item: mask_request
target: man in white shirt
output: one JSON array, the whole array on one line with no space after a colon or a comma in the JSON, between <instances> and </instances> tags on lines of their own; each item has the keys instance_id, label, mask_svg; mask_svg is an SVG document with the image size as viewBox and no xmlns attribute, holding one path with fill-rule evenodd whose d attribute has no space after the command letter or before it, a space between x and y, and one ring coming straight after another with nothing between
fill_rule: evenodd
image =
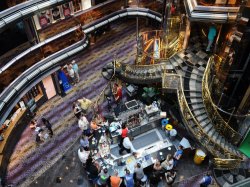
<instances>
[{"instance_id":1,"label":"man in white shirt","mask_svg":"<svg viewBox=\"0 0 250 187\"><path fill-rule=\"evenodd\" d=\"M130 137L126 137L123 139L123 143L120 150L119 149L119 154L122 155L122 154L125 149L127 153L131 153L131 150L133 154L134 152L135 154L136 150L133 145L129 138Z\"/></svg>"},{"instance_id":2,"label":"man in white shirt","mask_svg":"<svg viewBox=\"0 0 250 187\"><path fill-rule=\"evenodd\" d=\"M80 147L78 150L78 156L80 160L83 164L86 164L86 160L88 159L90 152L88 149L89 148L84 148Z\"/></svg>"},{"instance_id":3,"label":"man in white shirt","mask_svg":"<svg viewBox=\"0 0 250 187\"><path fill-rule=\"evenodd\" d=\"M78 125L80 129L84 132L88 130L87 129L89 128L89 123L87 119L83 114L78 121Z\"/></svg>"}]
</instances>

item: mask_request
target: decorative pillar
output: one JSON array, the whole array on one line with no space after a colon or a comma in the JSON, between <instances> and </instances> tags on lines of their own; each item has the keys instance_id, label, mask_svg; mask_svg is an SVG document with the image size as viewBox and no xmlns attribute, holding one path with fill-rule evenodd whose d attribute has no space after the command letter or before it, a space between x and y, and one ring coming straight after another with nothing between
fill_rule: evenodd
<instances>
[{"instance_id":1,"label":"decorative pillar","mask_svg":"<svg viewBox=\"0 0 250 187\"><path fill-rule=\"evenodd\" d=\"M183 46L184 51L186 49L187 49L190 36L191 28L191 24L188 18L187 20L186 24L187 22L186 27L184 39Z\"/></svg>"}]
</instances>

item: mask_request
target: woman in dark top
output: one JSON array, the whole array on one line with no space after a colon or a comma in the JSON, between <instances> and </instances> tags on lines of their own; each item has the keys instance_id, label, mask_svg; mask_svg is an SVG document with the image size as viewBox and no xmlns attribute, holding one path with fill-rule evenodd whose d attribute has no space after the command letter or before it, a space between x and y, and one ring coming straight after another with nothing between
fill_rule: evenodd
<instances>
[{"instance_id":1,"label":"woman in dark top","mask_svg":"<svg viewBox=\"0 0 250 187\"><path fill-rule=\"evenodd\" d=\"M86 170L88 173L88 177L95 183L96 183L98 179L99 171L98 167L93 163L93 161L92 157L89 157L86 162Z\"/></svg>"}]
</instances>

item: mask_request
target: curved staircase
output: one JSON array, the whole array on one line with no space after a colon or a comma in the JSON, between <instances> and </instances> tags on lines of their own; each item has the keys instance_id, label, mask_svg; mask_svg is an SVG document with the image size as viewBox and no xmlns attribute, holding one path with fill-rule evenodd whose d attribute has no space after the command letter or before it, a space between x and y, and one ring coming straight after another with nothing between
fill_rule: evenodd
<instances>
[{"instance_id":1,"label":"curved staircase","mask_svg":"<svg viewBox=\"0 0 250 187\"><path fill-rule=\"evenodd\" d=\"M229 169L238 167L242 159L242 155L234 145L230 143L230 139L225 132L220 130L219 125L214 123L213 119L210 118L209 112L204 103L202 87L204 83L203 77L206 67L208 59L208 55L201 49L201 46L189 46L187 50L179 52L167 60L162 61L160 64L152 65L126 65L122 64L119 70L118 77L128 82L139 84L149 84L164 81L164 77L178 76L180 77L181 87L177 88L180 108L183 117L186 125L190 131L208 151L211 154L215 157L215 165L219 168L225 168ZM237 134L233 129L228 129ZM223 128L230 128L228 125Z\"/></svg>"}]
</instances>

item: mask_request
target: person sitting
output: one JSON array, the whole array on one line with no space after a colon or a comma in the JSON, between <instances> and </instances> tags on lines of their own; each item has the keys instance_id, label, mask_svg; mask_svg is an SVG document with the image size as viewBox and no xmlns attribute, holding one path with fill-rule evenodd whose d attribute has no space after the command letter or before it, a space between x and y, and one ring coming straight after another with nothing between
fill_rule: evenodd
<instances>
[{"instance_id":1,"label":"person sitting","mask_svg":"<svg viewBox=\"0 0 250 187\"><path fill-rule=\"evenodd\" d=\"M168 154L165 161L161 163L161 167L168 171L172 170L173 166L174 166L174 162L173 158L171 154Z\"/></svg>"},{"instance_id":2,"label":"person sitting","mask_svg":"<svg viewBox=\"0 0 250 187\"><path fill-rule=\"evenodd\" d=\"M90 153L89 148L85 147L85 148L80 147L78 150L78 156L82 164L85 165Z\"/></svg>"},{"instance_id":3,"label":"person sitting","mask_svg":"<svg viewBox=\"0 0 250 187\"><path fill-rule=\"evenodd\" d=\"M122 179L118 176L118 172L116 171L115 170L114 175L113 174L110 178L110 183L111 187L119 187L121 185L122 181Z\"/></svg>"},{"instance_id":4,"label":"person sitting","mask_svg":"<svg viewBox=\"0 0 250 187\"><path fill-rule=\"evenodd\" d=\"M119 153L121 156L123 152L125 149L127 153L131 153L132 150L133 155L136 151L136 150L133 145L129 138L130 137L125 137L123 141L123 143L119 151Z\"/></svg>"},{"instance_id":5,"label":"person sitting","mask_svg":"<svg viewBox=\"0 0 250 187\"><path fill-rule=\"evenodd\" d=\"M174 166L175 168L177 164L181 157L182 157L183 153L183 147L181 144L178 148L178 149L175 153L173 158L174 160Z\"/></svg>"},{"instance_id":6,"label":"person sitting","mask_svg":"<svg viewBox=\"0 0 250 187\"><path fill-rule=\"evenodd\" d=\"M172 187L173 182L174 183L176 176L176 172L172 170L171 171L166 173L165 172L166 182L168 186L168 187Z\"/></svg>"},{"instance_id":7,"label":"person sitting","mask_svg":"<svg viewBox=\"0 0 250 187\"><path fill-rule=\"evenodd\" d=\"M126 174L124 180L125 178L125 183L126 187L134 187L135 186L134 182L133 173L132 175L128 169L125 169Z\"/></svg>"},{"instance_id":8,"label":"person sitting","mask_svg":"<svg viewBox=\"0 0 250 187\"><path fill-rule=\"evenodd\" d=\"M109 169L105 168L100 172L99 177L97 184L104 187L107 185L107 180L109 179L110 175L108 174L108 170Z\"/></svg>"},{"instance_id":9,"label":"person sitting","mask_svg":"<svg viewBox=\"0 0 250 187\"><path fill-rule=\"evenodd\" d=\"M35 129L37 126L37 120L32 120L30 123L29 127L32 129Z\"/></svg>"},{"instance_id":10,"label":"person sitting","mask_svg":"<svg viewBox=\"0 0 250 187\"><path fill-rule=\"evenodd\" d=\"M84 113L86 113L91 105L93 104L91 100L88 99L83 97L84 98L76 100L80 103L80 106Z\"/></svg>"},{"instance_id":11,"label":"person sitting","mask_svg":"<svg viewBox=\"0 0 250 187\"><path fill-rule=\"evenodd\" d=\"M112 92L114 96L114 97L115 100L118 104L122 98L122 88L123 87L119 86L116 82L113 86Z\"/></svg>"}]
</instances>

